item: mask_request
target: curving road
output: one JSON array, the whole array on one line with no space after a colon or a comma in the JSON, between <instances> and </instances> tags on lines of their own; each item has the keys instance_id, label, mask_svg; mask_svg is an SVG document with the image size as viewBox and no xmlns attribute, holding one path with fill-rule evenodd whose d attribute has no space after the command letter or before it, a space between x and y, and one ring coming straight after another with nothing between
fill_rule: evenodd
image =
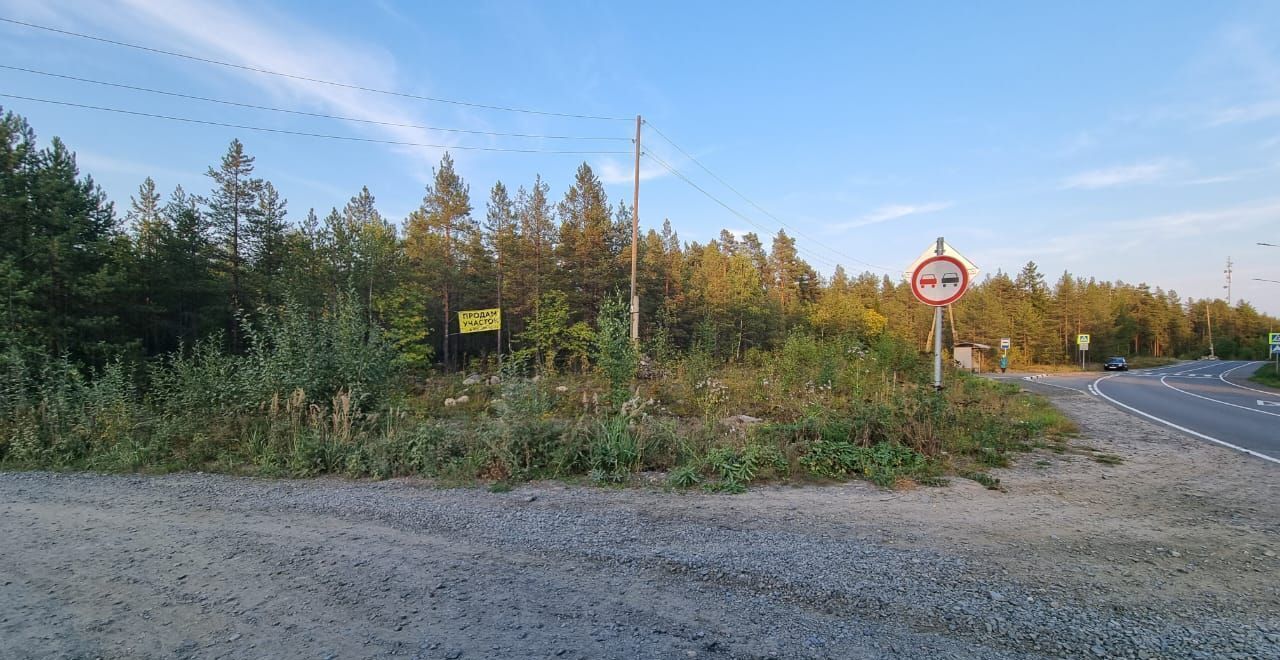
<instances>
[{"instance_id":1,"label":"curving road","mask_svg":"<svg viewBox=\"0 0 1280 660\"><path fill-rule=\"evenodd\" d=\"M1246 380L1261 363L1253 361L1194 361L1158 368L1102 375L1082 373L1026 379L1034 386L1064 388L1099 397L1127 411L1201 439L1241 451L1280 465L1280 390L1265 387Z\"/></svg>"},{"instance_id":2,"label":"curving road","mask_svg":"<svg viewBox=\"0 0 1280 660\"><path fill-rule=\"evenodd\" d=\"M1238 361L1198 361L1154 369L1107 375L1097 379L1089 386L1097 395L1125 409L1203 439L1280 463L1280 392L1249 382L1246 377L1261 363Z\"/></svg>"}]
</instances>

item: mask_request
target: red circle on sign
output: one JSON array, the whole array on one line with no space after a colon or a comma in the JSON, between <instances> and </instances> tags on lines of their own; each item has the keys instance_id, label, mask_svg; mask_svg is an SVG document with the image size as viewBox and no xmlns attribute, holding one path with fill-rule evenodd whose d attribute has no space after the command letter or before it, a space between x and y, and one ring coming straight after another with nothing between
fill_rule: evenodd
<instances>
[{"instance_id":1,"label":"red circle on sign","mask_svg":"<svg viewBox=\"0 0 1280 660\"><path fill-rule=\"evenodd\" d=\"M964 295L969 284L969 275L967 270L961 262L954 257L946 255L939 255L930 258L920 263L912 274L911 279L912 294L919 300L927 305L938 307L948 305L954 302ZM939 283L934 275L922 272L928 267L939 262L945 262L954 266L958 275L957 289L953 295L944 299L934 300L923 295L922 286L938 287ZM949 283L944 275L941 283L944 287ZM922 283L922 279L933 278L933 280Z\"/></svg>"}]
</instances>

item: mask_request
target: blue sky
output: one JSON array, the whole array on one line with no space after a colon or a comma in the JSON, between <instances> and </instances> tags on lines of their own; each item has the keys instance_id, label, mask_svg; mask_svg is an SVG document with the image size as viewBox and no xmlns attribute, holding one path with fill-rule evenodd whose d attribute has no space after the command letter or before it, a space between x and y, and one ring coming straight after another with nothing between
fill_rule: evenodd
<instances>
[{"instance_id":1,"label":"blue sky","mask_svg":"<svg viewBox=\"0 0 1280 660\"><path fill-rule=\"evenodd\" d=\"M645 146L751 220L734 215L647 159L642 167L641 224L654 227L668 217L685 240L707 241L722 227L771 235L782 221L800 232L803 255L824 274L839 260L855 273L872 263L896 275L939 234L988 273L1036 261L1051 282L1066 268L1076 274L1173 288L1185 297L1221 296L1226 257L1236 261L1233 295L1280 315L1280 285L1250 279L1280 279L1280 248L1257 247L1258 240L1280 244L1280 3L850 3L306 2L0 2L5 17L256 67L412 94L577 114L631 117L638 113L774 217L759 212L648 131ZM208 190L204 172L237 136L258 159L258 172L281 188L296 220L311 206L323 214L368 184L385 216L398 221L417 205L442 149L341 142L146 119L2 98L0 104L28 117L43 138L59 135L77 151L81 163L122 207L147 174L164 189ZM0 64L229 100L387 122L492 131L630 138L633 124L503 112L372 94L166 57L0 23ZM630 150L627 141L570 141L462 135L286 115L151 95L0 69L0 92L271 128L423 143L542 149ZM542 174L558 199L583 158L606 180L612 200L630 199L631 157L454 151L479 213L496 179L515 189Z\"/></svg>"}]
</instances>

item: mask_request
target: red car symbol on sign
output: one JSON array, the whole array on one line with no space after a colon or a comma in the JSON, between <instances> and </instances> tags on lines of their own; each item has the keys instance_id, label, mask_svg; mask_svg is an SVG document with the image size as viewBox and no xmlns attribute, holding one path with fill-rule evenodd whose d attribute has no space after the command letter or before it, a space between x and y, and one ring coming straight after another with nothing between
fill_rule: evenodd
<instances>
[{"instance_id":1,"label":"red car symbol on sign","mask_svg":"<svg viewBox=\"0 0 1280 660\"><path fill-rule=\"evenodd\" d=\"M921 287L927 285L936 287L938 283L937 277L932 274L926 274L921 277L919 283Z\"/></svg>"}]
</instances>

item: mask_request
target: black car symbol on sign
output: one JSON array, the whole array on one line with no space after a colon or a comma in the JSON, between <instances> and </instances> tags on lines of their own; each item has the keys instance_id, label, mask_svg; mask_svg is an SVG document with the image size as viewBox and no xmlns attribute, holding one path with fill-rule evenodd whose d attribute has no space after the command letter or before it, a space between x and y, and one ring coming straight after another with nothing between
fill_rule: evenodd
<instances>
[{"instance_id":1,"label":"black car symbol on sign","mask_svg":"<svg viewBox=\"0 0 1280 660\"><path fill-rule=\"evenodd\" d=\"M950 284L958 286L960 281L959 273L951 272L943 274L941 281L943 288Z\"/></svg>"}]
</instances>

